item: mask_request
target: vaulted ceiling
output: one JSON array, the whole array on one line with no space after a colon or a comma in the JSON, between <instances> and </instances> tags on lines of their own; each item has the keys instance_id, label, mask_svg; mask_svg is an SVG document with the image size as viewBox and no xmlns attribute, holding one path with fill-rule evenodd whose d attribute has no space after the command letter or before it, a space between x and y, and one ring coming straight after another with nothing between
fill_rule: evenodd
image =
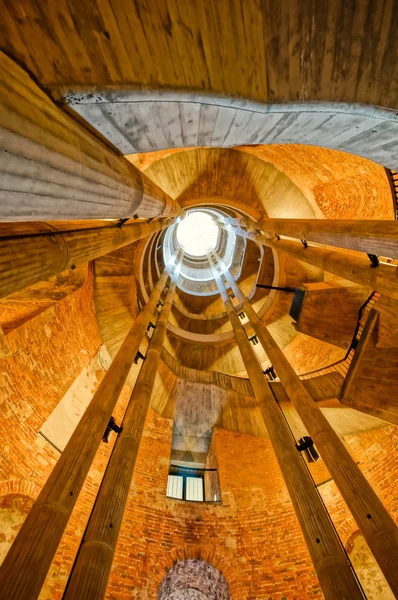
<instances>
[{"instance_id":1,"label":"vaulted ceiling","mask_svg":"<svg viewBox=\"0 0 398 600\"><path fill-rule=\"evenodd\" d=\"M127 157L184 207L206 203L227 204L245 212L255 220L262 214L272 217L291 218L338 218L393 219L393 206L390 187L384 169L371 161L342 152L311 146L287 145L264 145L244 146L232 149L208 148L169 150L131 155Z\"/></svg>"}]
</instances>

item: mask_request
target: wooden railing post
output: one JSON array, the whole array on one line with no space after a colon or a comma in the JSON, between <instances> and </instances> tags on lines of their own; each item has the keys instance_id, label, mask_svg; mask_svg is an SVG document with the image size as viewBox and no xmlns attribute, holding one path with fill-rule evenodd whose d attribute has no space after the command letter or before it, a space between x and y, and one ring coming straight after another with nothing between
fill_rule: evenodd
<instances>
[{"instance_id":1,"label":"wooden railing post","mask_svg":"<svg viewBox=\"0 0 398 600\"><path fill-rule=\"evenodd\" d=\"M210 255L209 259L220 294L224 302L231 325L256 398L259 403L268 433L306 542L326 600L357 599L363 598L363 595L333 526L307 468L295 445L284 418L266 381L243 327L229 298L224 285Z\"/></svg>"},{"instance_id":2,"label":"wooden railing post","mask_svg":"<svg viewBox=\"0 0 398 600\"><path fill-rule=\"evenodd\" d=\"M35 600L38 596L65 528L118 399L142 340L149 322L153 316L156 306L169 276L171 266L165 269L151 294L148 302L140 313L104 377L63 452L34 504L11 547L0 569L0 600Z\"/></svg>"},{"instance_id":3,"label":"wooden railing post","mask_svg":"<svg viewBox=\"0 0 398 600\"><path fill-rule=\"evenodd\" d=\"M171 308L178 279L183 255L180 253L161 312L148 347L147 352L128 405L122 424L123 428L117 439L110 459L90 518L63 597L67 600L100 600L104 597L120 527L130 487L139 446L156 376L158 364L162 350Z\"/></svg>"},{"instance_id":4,"label":"wooden railing post","mask_svg":"<svg viewBox=\"0 0 398 600\"><path fill-rule=\"evenodd\" d=\"M398 552L398 529L388 512L353 459L341 440L335 432L275 341L265 325L257 315L250 303L244 295L224 264L224 272L229 285L246 314L256 334L275 370L285 390L311 437L349 508L394 594L398 597L398 571L396 567Z\"/></svg>"}]
</instances>

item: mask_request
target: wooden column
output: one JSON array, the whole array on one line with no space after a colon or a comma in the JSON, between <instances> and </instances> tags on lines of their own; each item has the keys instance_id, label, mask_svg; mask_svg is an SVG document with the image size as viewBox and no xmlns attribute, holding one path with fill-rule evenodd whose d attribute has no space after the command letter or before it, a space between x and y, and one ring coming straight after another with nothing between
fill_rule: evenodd
<instances>
[{"instance_id":1,"label":"wooden column","mask_svg":"<svg viewBox=\"0 0 398 600\"><path fill-rule=\"evenodd\" d=\"M56 225L49 225L44 223L26 224L15 223L11 224L0 224L0 299L13 293L58 274L67 269L97 258L140 239L151 235L167 227L173 223L173 218L162 221L145 222L128 224L120 226L113 224L105 225L96 223L96 227L64 231L56 231Z\"/></svg>"},{"instance_id":2,"label":"wooden column","mask_svg":"<svg viewBox=\"0 0 398 600\"><path fill-rule=\"evenodd\" d=\"M147 218L175 216L181 212L180 205L169 196L90 128L84 125L82 120L58 107L15 62L0 52L0 221L23 221L77 219L140 217Z\"/></svg>"},{"instance_id":3,"label":"wooden column","mask_svg":"<svg viewBox=\"0 0 398 600\"><path fill-rule=\"evenodd\" d=\"M396 567L398 552L398 529L393 520L342 442L329 423L265 326L228 271L225 271L225 275L232 290L254 329L284 388L324 461L346 503L380 567L394 594L398 597L398 571Z\"/></svg>"},{"instance_id":4,"label":"wooden column","mask_svg":"<svg viewBox=\"0 0 398 600\"><path fill-rule=\"evenodd\" d=\"M210 263L213 267L214 276L220 293L225 305L230 322L256 398L260 406L270 439L305 539L325 597L328 600L364 598L329 517L307 468L295 445L282 413L266 381L257 359L219 275L210 257Z\"/></svg>"},{"instance_id":5,"label":"wooden column","mask_svg":"<svg viewBox=\"0 0 398 600\"><path fill-rule=\"evenodd\" d=\"M304 247L303 243L290 240L273 238L247 231L235 226L232 230L237 234L294 257L302 261L340 276L361 285L368 286L375 290L392 298L398 299L398 271L395 265L380 264L377 268L371 268L369 259L358 256L353 256L337 250L331 250L310 246Z\"/></svg>"},{"instance_id":6,"label":"wooden column","mask_svg":"<svg viewBox=\"0 0 398 600\"><path fill-rule=\"evenodd\" d=\"M162 311L159 317L122 423L123 429L116 442L109 462L91 515L63 597L67 600L101 600L105 595L110 570L134 470L135 463L155 380L177 282L179 277L182 258L182 253L173 273Z\"/></svg>"},{"instance_id":7,"label":"wooden column","mask_svg":"<svg viewBox=\"0 0 398 600\"><path fill-rule=\"evenodd\" d=\"M164 271L151 294L148 302L140 313L99 386L66 447L60 457L21 528L0 569L0 600L32 600L37 598L61 538L112 413L132 365L149 322L153 317L156 306L169 276L169 268Z\"/></svg>"},{"instance_id":8,"label":"wooden column","mask_svg":"<svg viewBox=\"0 0 398 600\"><path fill-rule=\"evenodd\" d=\"M257 228L270 233L323 244L391 258L398 258L398 221L390 220L361 220L303 219L273 219L263 218L258 224Z\"/></svg>"},{"instance_id":9,"label":"wooden column","mask_svg":"<svg viewBox=\"0 0 398 600\"><path fill-rule=\"evenodd\" d=\"M392 258L398 258L398 221L390 220L344 220L322 219L283 219L263 218L257 223L247 218L222 218L223 223L248 229L250 231L262 231L277 235L289 237L357 251Z\"/></svg>"}]
</instances>

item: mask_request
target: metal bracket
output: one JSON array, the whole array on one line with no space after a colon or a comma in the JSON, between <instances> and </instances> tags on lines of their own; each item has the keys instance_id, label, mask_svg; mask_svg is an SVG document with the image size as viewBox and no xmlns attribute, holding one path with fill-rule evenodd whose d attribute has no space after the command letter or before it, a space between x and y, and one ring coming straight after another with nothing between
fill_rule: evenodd
<instances>
[{"instance_id":1,"label":"metal bracket","mask_svg":"<svg viewBox=\"0 0 398 600\"><path fill-rule=\"evenodd\" d=\"M308 436L303 436L296 445L297 450L301 453L301 452L305 452L308 462L314 462L318 460L319 456L314 446L312 438Z\"/></svg>"},{"instance_id":2,"label":"metal bracket","mask_svg":"<svg viewBox=\"0 0 398 600\"><path fill-rule=\"evenodd\" d=\"M134 364L138 364L138 360L141 359L144 361L145 360L145 356L139 351L138 351L134 359Z\"/></svg>"},{"instance_id":3,"label":"metal bracket","mask_svg":"<svg viewBox=\"0 0 398 600\"><path fill-rule=\"evenodd\" d=\"M239 318L243 320L245 317L246 316L244 311L243 311L238 314Z\"/></svg>"},{"instance_id":4,"label":"metal bracket","mask_svg":"<svg viewBox=\"0 0 398 600\"><path fill-rule=\"evenodd\" d=\"M271 366L264 370L263 373L267 378L267 380L271 381L277 378L277 376L273 366L271 364Z\"/></svg>"},{"instance_id":5,"label":"metal bracket","mask_svg":"<svg viewBox=\"0 0 398 600\"><path fill-rule=\"evenodd\" d=\"M248 339L250 340L248 341L252 342L253 345L257 345L259 342L259 341L256 335L254 335Z\"/></svg>"},{"instance_id":6,"label":"metal bracket","mask_svg":"<svg viewBox=\"0 0 398 600\"><path fill-rule=\"evenodd\" d=\"M232 291L229 295L230 298L233 299L235 298L235 295Z\"/></svg>"},{"instance_id":7,"label":"metal bracket","mask_svg":"<svg viewBox=\"0 0 398 600\"><path fill-rule=\"evenodd\" d=\"M377 268L379 265L380 264L377 255L372 254L368 254L368 256L370 260L371 264L371 268Z\"/></svg>"},{"instance_id":8,"label":"metal bracket","mask_svg":"<svg viewBox=\"0 0 398 600\"><path fill-rule=\"evenodd\" d=\"M147 330L145 331L149 332L152 327L155 331L156 326L157 325L155 325L150 321L147 327Z\"/></svg>"},{"instance_id":9,"label":"metal bracket","mask_svg":"<svg viewBox=\"0 0 398 600\"><path fill-rule=\"evenodd\" d=\"M115 225L119 228L121 228L124 224L125 223L129 220L129 217L125 218L120 218L117 224Z\"/></svg>"},{"instance_id":10,"label":"metal bracket","mask_svg":"<svg viewBox=\"0 0 398 600\"><path fill-rule=\"evenodd\" d=\"M304 248L307 248L308 246L308 244L306 240L300 239L302 240L300 240Z\"/></svg>"},{"instance_id":11,"label":"metal bracket","mask_svg":"<svg viewBox=\"0 0 398 600\"><path fill-rule=\"evenodd\" d=\"M122 426L118 426L113 416L110 419L106 428L103 436L102 441L106 443L109 443L109 436L112 430L118 434L122 432L123 428Z\"/></svg>"},{"instance_id":12,"label":"metal bracket","mask_svg":"<svg viewBox=\"0 0 398 600\"><path fill-rule=\"evenodd\" d=\"M157 308L161 307L159 306L163 307L164 305L164 303L160 300L159 299L156 305L156 309Z\"/></svg>"}]
</instances>

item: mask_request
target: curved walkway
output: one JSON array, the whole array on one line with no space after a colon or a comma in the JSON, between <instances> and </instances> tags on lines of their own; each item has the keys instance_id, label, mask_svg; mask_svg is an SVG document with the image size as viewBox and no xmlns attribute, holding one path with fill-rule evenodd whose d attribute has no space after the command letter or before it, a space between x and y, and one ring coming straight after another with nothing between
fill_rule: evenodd
<instances>
[{"instance_id":1,"label":"curved walkway","mask_svg":"<svg viewBox=\"0 0 398 600\"><path fill-rule=\"evenodd\" d=\"M226 147L253 144L308 144L348 152L374 161L394 170L398 170L398 113L394 110L360 104L330 103L274 103L264 104L241 99L185 91L113 90L88 90L84 92L65 92L64 101L68 104L125 154L195 146Z\"/></svg>"}]
</instances>

